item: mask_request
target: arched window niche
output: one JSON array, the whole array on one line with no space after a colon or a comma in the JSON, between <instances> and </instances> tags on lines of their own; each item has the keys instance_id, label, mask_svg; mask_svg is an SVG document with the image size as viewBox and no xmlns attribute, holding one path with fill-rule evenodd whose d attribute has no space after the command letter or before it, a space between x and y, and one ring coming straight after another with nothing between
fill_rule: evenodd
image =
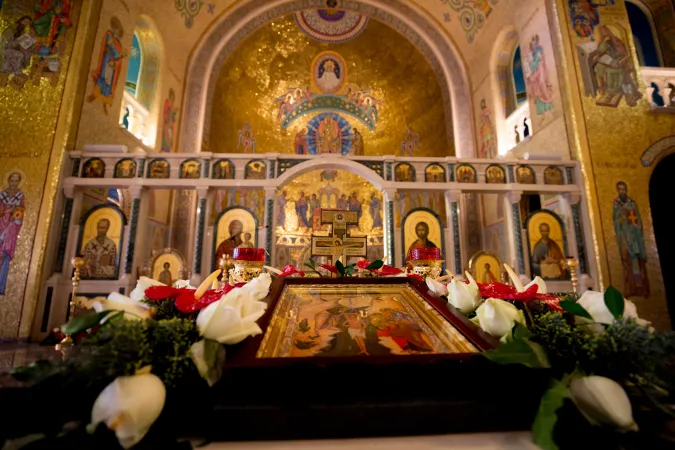
<instances>
[{"instance_id":1,"label":"arched window niche","mask_svg":"<svg viewBox=\"0 0 675 450\"><path fill-rule=\"evenodd\" d=\"M663 59L659 41L659 37L652 14L642 2L626 0L625 5L640 66L655 67L664 67Z\"/></svg>"},{"instance_id":2,"label":"arched window niche","mask_svg":"<svg viewBox=\"0 0 675 450\"><path fill-rule=\"evenodd\" d=\"M496 42L493 54L492 71L496 80L492 83L496 90L495 118L498 137L498 154L503 155L507 153L520 142L526 138L525 134L531 135L533 131L530 116L521 51L519 43L519 34L513 29L502 31Z\"/></svg>"},{"instance_id":3,"label":"arched window niche","mask_svg":"<svg viewBox=\"0 0 675 450\"><path fill-rule=\"evenodd\" d=\"M157 130L158 106L156 101L159 85L160 71L161 49L159 36L154 25L149 18L142 16L137 21L132 40L132 46L130 51L120 116L120 124L145 145L151 148L155 146Z\"/></svg>"}]
</instances>

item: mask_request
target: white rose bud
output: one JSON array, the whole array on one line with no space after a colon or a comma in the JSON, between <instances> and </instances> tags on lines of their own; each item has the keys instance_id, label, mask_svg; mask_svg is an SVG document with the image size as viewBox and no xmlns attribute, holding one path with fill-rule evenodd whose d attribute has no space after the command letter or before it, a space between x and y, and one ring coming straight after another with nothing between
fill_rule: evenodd
<instances>
[{"instance_id":1,"label":"white rose bud","mask_svg":"<svg viewBox=\"0 0 675 450\"><path fill-rule=\"evenodd\" d=\"M598 376L589 376L572 380L570 387L570 392L573 400L580 411L592 425L609 425L624 431L637 431L638 427L633 418L631 405L627 395L622 387L617 383L609 378Z\"/></svg>"},{"instance_id":2,"label":"white rose bud","mask_svg":"<svg viewBox=\"0 0 675 450\"><path fill-rule=\"evenodd\" d=\"M604 293L590 290L584 293L578 301L578 304L582 306L591 316L592 320L577 316L575 318L576 324L583 324L596 323L596 324L585 327L596 333L602 333L604 329L600 324L610 324L614 323L614 317L605 304ZM625 304L623 318L632 318L644 325L648 325L649 322L639 319L636 306L633 302L624 299Z\"/></svg>"},{"instance_id":3,"label":"white rose bud","mask_svg":"<svg viewBox=\"0 0 675 450\"><path fill-rule=\"evenodd\" d=\"M453 278L447 286L448 295L447 295L449 303L459 310L464 314L468 314L474 311L482 301L482 300L478 286L472 278L469 284Z\"/></svg>"},{"instance_id":4,"label":"white rose bud","mask_svg":"<svg viewBox=\"0 0 675 450\"><path fill-rule=\"evenodd\" d=\"M125 313L124 317L128 319L135 319L137 320L151 318L151 311L150 306L135 300L122 294L116 292L112 292L107 299L101 298L93 303L93 308L96 312L100 312L109 310L124 311Z\"/></svg>"},{"instance_id":5,"label":"white rose bud","mask_svg":"<svg viewBox=\"0 0 675 450\"><path fill-rule=\"evenodd\" d=\"M522 311L517 309L514 305L505 301L493 298L489 298L484 303L480 305L476 311L476 317L471 320L486 332L495 337L502 339L507 337L517 322L525 326L526 322Z\"/></svg>"},{"instance_id":6,"label":"white rose bud","mask_svg":"<svg viewBox=\"0 0 675 450\"><path fill-rule=\"evenodd\" d=\"M209 305L199 313L196 322L201 335L205 338L229 345L235 344L250 336L254 336L263 332L256 322L264 313L267 306L266 303L254 300L255 296L261 296L260 291L256 289L251 292L243 287L233 289L220 300Z\"/></svg>"},{"instance_id":7,"label":"white rose bud","mask_svg":"<svg viewBox=\"0 0 675 450\"><path fill-rule=\"evenodd\" d=\"M439 282L435 280L430 277L427 277L426 282L428 288L434 297L448 296L448 289L446 284Z\"/></svg>"},{"instance_id":8,"label":"white rose bud","mask_svg":"<svg viewBox=\"0 0 675 450\"><path fill-rule=\"evenodd\" d=\"M158 417L163 409L166 397L166 390L164 385L158 377L149 373L149 367L141 370L136 375L118 377L100 393L93 406L91 420L91 426L95 426L104 421L108 428L115 431L116 437L123 448L129 448L140 442Z\"/></svg>"},{"instance_id":9,"label":"white rose bud","mask_svg":"<svg viewBox=\"0 0 675 450\"><path fill-rule=\"evenodd\" d=\"M537 293L544 294L548 293L547 292L547 287L545 282L541 277L537 276L535 276L535 278L528 284L524 287L524 290L526 290L533 286L533 285L537 285L538 287Z\"/></svg>"},{"instance_id":10,"label":"white rose bud","mask_svg":"<svg viewBox=\"0 0 675 450\"><path fill-rule=\"evenodd\" d=\"M144 299L145 295L145 290L150 287L155 286L165 286L165 284L147 277L141 276L138 280L135 288L129 295L130 298L134 300L139 302Z\"/></svg>"}]
</instances>

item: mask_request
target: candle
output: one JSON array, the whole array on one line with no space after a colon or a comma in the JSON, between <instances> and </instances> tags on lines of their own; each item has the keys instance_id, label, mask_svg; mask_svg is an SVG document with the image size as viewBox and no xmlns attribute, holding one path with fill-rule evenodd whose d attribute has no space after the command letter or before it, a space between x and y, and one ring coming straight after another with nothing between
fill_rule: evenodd
<instances>
[{"instance_id":1,"label":"candle","mask_svg":"<svg viewBox=\"0 0 675 450\"><path fill-rule=\"evenodd\" d=\"M236 261L244 261L263 262L265 259L265 249L261 248L235 248L233 251L233 259Z\"/></svg>"},{"instance_id":2,"label":"candle","mask_svg":"<svg viewBox=\"0 0 675 450\"><path fill-rule=\"evenodd\" d=\"M441 260L441 253L439 248L417 248L410 251L411 261L426 260Z\"/></svg>"}]
</instances>

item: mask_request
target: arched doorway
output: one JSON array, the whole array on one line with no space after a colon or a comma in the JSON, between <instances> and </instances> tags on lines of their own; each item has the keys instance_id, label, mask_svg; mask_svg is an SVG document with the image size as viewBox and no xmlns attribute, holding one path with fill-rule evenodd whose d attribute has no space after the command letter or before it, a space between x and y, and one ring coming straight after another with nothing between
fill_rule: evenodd
<instances>
[{"instance_id":1,"label":"arched doorway","mask_svg":"<svg viewBox=\"0 0 675 450\"><path fill-rule=\"evenodd\" d=\"M347 170L325 168L305 172L290 179L278 188L275 205L276 211L274 229L275 237L274 266L281 267L290 264L302 268L312 255L312 236L330 236L331 226L321 224L321 209L336 209L356 212L357 223L348 227L348 232L351 237L365 238L367 245L367 254L361 255L369 260L383 259L384 253L384 213L382 193L373 183ZM314 257L317 263L333 263L332 257ZM360 258L350 258L344 263L353 263Z\"/></svg>"},{"instance_id":2,"label":"arched doorway","mask_svg":"<svg viewBox=\"0 0 675 450\"><path fill-rule=\"evenodd\" d=\"M649 196L653 225L666 293L667 302L671 323L675 323L675 279L672 275L675 271L675 260L671 257L675 252L675 235L672 231L672 199L671 195L672 181L672 174L675 170L675 154L670 154L660 161L654 170L650 179L649 190Z\"/></svg>"}]
</instances>

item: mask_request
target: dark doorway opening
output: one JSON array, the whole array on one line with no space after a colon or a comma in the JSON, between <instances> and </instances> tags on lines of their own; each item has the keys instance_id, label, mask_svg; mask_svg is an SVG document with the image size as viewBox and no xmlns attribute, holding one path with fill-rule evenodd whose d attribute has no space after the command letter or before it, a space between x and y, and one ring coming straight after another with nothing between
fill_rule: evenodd
<instances>
[{"instance_id":1,"label":"dark doorway opening","mask_svg":"<svg viewBox=\"0 0 675 450\"><path fill-rule=\"evenodd\" d=\"M649 187L649 197L656 242L665 287L667 302L671 323L675 325L675 260L671 257L675 252L675 233L673 233L673 223L675 219L672 203L672 192L673 184L672 175L675 170L675 154L671 154L658 163L651 176Z\"/></svg>"}]
</instances>

